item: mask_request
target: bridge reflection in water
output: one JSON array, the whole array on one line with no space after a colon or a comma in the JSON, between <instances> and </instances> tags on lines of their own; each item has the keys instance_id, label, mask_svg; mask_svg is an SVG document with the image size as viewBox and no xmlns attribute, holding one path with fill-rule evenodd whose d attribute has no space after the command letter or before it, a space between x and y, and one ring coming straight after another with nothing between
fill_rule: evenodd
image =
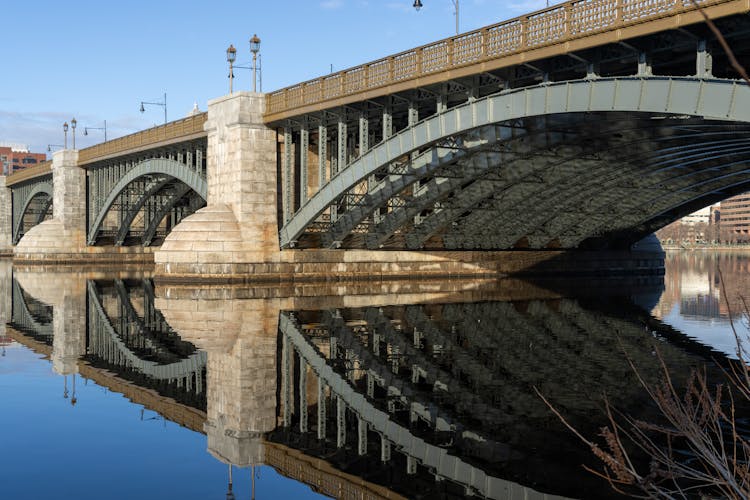
<instances>
[{"instance_id":1,"label":"bridge reflection in water","mask_svg":"<svg viewBox=\"0 0 750 500\"><path fill-rule=\"evenodd\" d=\"M657 378L653 352L657 345L677 379L715 354L663 326L635 303L653 307L661 292L661 281L587 284L586 296L573 297L554 283L534 284L511 280L480 282L358 284L350 287L298 286L294 289L154 287L149 279L105 279L79 274L39 274L16 270L12 284L12 315L7 330L11 338L51 357L56 372L65 375L80 374L182 425L207 435L208 451L219 460L239 468L265 464L323 494L340 498L427 497L548 498L552 495L597 498L611 494L607 486L582 470L581 464L591 463L590 453L565 430L532 390L536 386L586 434L594 436L601 425L601 395L605 392L616 407L646 420L655 414L623 355L623 348L649 381Z\"/></svg>"}]
</instances>

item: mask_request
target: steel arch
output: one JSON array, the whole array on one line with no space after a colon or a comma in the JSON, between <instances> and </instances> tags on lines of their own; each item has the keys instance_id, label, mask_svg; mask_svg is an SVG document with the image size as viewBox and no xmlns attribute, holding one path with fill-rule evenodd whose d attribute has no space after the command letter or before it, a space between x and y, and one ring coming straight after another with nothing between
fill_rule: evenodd
<instances>
[{"instance_id":1,"label":"steel arch","mask_svg":"<svg viewBox=\"0 0 750 500\"><path fill-rule=\"evenodd\" d=\"M558 114L601 112L622 112L694 117L734 122L750 122L750 87L745 83L733 80L703 79L692 77L645 77L599 78L557 83L544 83L536 86L507 91L463 104L440 114L434 115L378 144L340 171L299 209L280 231L281 248L289 248L316 219L341 196L378 170L407 155L428 147L439 148L438 142L487 126L531 117Z\"/></svg>"},{"instance_id":2,"label":"steel arch","mask_svg":"<svg viewBox=\"0 0 750 500\"><path fill-rule=\"evenodd\" d=\"M31 203L35 197L41 194L46 194L49 198L50 201L46 205L47 210L43 211L46 212L49 208L49 204L52 203L54 190L52 183L45 181L46 182L36 183L31 190L27 193L22 205L22 208L17 212L18 214L17 220L14 221L13 234L13 244L17 244L20 239L20 232L23 226L23 218ZM38 219L37 224L40 222Z\"/></svg>"},{"instance_id":3,"label":"steel arch","mask_svg":"<svg viewBox=\"0 0 750 500\"><path fill-rule=\"evenodd\" d=\"M164 158L152 158L139 163L125 173L112 188L90 228L87 240L89 245L94 245L101 226L107 214L117 198L130 183L141 177L157 174L165 175L180 181L185 184L205 200L207 200L208 188L207 182L198 172L175 160Z\"/></svg>"},{"instance_id":4,"label":"steel arch","mask_svg":"<svg viewBox=\"0 0 750 500\"><path fill-rule=\"evenodd\" d=\"M128 366L148 375L153 378L163 380L170 380L187 377L202 369L207 364L207 353L203 351L197 351L178 362L165 365L161 365L153 361L141 359L129 349L116 333L102 305L93 283L89 280L88 287L88 295L96 315L103 320L102 324L106 333L110 338L113 348L124 357Z\"/></svg>"}]
</instances>

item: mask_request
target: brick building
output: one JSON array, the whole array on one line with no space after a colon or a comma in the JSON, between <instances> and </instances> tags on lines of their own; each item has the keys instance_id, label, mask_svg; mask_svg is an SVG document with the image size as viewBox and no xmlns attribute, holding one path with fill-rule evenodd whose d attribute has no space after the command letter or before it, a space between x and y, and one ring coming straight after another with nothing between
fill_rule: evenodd
<instances>
[{"instance_id":1,"label":"brick building","mask_svg":"<svg viewBox=\"0 0 750 500\"><path fill-rule=\"evenodd\" d=\"M0 164L2 167L2 175L8 175L15 171L35 165L46 160L46 154L42 153L34 153L30 152L27 146L15 144L10 144L0 143Z\"/></svg>"},{"instance_id":2,"label":"brick building","mask_svg":"<svg viewBox=\"0 0 750 500\"><path fill-rule=\"evenodd\" d=\"M720 224L722 235L728 242L746 242L750 241L750 191L724 200L720 204Z\"/></svg>"}]
</instances>

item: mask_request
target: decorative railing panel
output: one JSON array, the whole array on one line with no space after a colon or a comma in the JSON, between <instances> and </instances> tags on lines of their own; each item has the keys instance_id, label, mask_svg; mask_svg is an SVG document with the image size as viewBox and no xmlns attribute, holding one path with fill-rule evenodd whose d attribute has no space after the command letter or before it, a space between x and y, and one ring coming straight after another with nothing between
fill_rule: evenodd
<instances>
[{"instance_id":1,"label":"decorative railing panel","mask_svg":"<svg viewBox=\"0 0 750 500\"><path fill-rule=\"evenodd\" d=\"M117 154L133 150L143 149L149 146L175 140L204 132L203 127L207 117L207 113L201 113L192 116L112 140L84 149L79 151L79 164L85 164Z\"/></svg>"},{"instance_id":2,"label":"decorative railing panel","mask_svg":"<svg viewBox=\"0 0 750 500\"><path fill-rule=\"evenodd\" d=\"M6 185L9 186L23 182L27 180L51 174L52 168L52 160L47 160L32 167L28 167L10 174L6 179Z\"/></svg>"},{"instance_id":3,"label":"decorative railing panel","mask_svg":"<svg viewBox=\"0 0 750 500\"><path fill-rule=\"evenodd\" d=\"M684 13L713 5L735 3L737 12L748 10L745 6L736 0L697 0L697 5L691 0L572 0L534 13L442 40L366 64L270 93L266 105L266 115L284 113L305 105L315 104L453 69L580 38L593 34L620 29L665 17Z\"/></svg>"}]
</instances>

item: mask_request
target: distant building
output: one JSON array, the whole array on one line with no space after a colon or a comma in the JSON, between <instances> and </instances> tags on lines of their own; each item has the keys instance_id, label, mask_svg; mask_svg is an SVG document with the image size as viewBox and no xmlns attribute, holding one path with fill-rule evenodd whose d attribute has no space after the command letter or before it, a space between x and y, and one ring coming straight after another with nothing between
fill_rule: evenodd
<instances>
[{"instance_id":1,"label":"distant building","mask_svg":"<svg viewBox=\"0 0 750 500\"><path fill-rule=\"evenodd\" d=\"M30 152L28 146L16 144L4 143L0 143L0 164L2 167L2 175L8 175L14 172L37 164L47 160L45 153L34 153Z\"/></svg>"},{"instance_id":2,"label":"distant building","mask_svg":"<svg viewBox=\"0 0 750 500\"><path fill-rule=\"evenodd\" d=\"M720 204L720 223L722 236L730 242L745 242L750 241L750 193L745 193L723 200Z\"/></svg>"},{"instance_id":3,"label":"distant building","mask_svg":"<svg viewBox=\"0 0 750 500\"><path fill-rule=\"evenodd\" d=\"M668 225L656 232L656 235L663 244L686 245L691 246L697 244L711 243L717 239L717 232L714 224L715 210L715 206L710 206L699 210L684 217Z\"/></svg>"}]
</instances>

